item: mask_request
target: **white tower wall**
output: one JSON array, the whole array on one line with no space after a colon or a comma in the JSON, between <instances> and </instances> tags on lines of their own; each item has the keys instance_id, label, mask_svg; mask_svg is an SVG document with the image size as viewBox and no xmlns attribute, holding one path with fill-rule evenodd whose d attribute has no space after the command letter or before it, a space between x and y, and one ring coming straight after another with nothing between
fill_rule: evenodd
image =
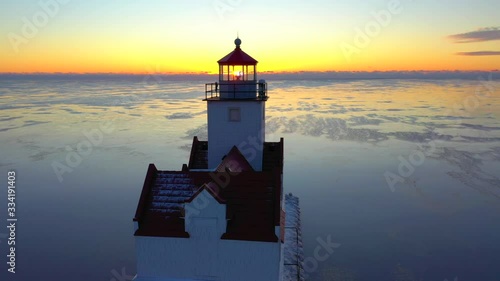
<instances>
[{"instance_id":1,"label":"white tower wall","mask_svg":"<svg viewBox=\"0 0 500 281\"><path fill-rule=\"evenodd\" d=\"M262 171L262 156L263 144L265 140L265 101L261 100L245 100L231 99L233 100L215 101L208 101L208 168L212 169L219 165L223 156L227 154L233 146L237 146L255 170ZM234 110L239 112L239 121L235 120L238 114Z\"/></svg>"}]
</instances>

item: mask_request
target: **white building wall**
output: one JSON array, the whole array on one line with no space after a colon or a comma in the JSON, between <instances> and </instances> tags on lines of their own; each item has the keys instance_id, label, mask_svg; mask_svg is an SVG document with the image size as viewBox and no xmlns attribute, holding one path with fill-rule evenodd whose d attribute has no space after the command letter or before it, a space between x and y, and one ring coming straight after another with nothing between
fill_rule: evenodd
<instances>
[{"instance_id":1,"label":"white building wall","mask_svg":"<svg viewBox=\"0 0 500 281\"><path fill-rule=\"evenodd\" d=\"M214 233L219 237L226 231L226 204L220 204L206 189L201 192L190 202L184 205L185 213L185 231L191 234L191 238L197 238L197 232L202 230L198 229L201 227L206 228L209 221L216 224L212 224ZM207 219L207 223L203 221Z\"/></svg>"},{"instance_id":2,"label":"white building wall","mask_svg":"<svg viewBox=\"0 0 500 281\"><path fill-rule=\"evenodd\" d=\"M139 235L136 239L137 263L137 276L136 281L147 281L206 280L233 281L279 281L282 260L281 242L256 242L232 240L218 240L215 247L217 251L215 260L206 260L213 268L214 276L200 275L199 265L196 261L198 255L203 255L208 248L202 247L189 238L140 237ZM207 241L206 246L216 241Z\"/></svg>"},{"instance_id":3,"label":"white building wall","mask_svg":"<svg viewBox=\"0 0 500 281\"><path fill-rule=\"evenodd\" d=\"M186 203L186 229L190 234L191 238L177 238L136 236L137 268L137 274L136 281L158 281L201 280L237 281L280 281L282 257L281 242L264 242L229 240L220 239L226 228L225 210L226 205L218 203L205 189L190 203Z\"/></svg>"},{"instance_id":4,"label":"white building wall","mask_svg":"<svg viewBox=\"0 0 500 281\"><path fill-rule=\"evenodd\" d=\"M263 144L265 140L265 101L246 101L208 101L208 141L209 145L208 156L208 168L215 168L220 164L222 157L228 153L233 146L237 146L255 170L262 171L262 154ZM239 122L234 122L229 120L229 108L240 108L241 117Z\"/></svg>"}]
</instances>

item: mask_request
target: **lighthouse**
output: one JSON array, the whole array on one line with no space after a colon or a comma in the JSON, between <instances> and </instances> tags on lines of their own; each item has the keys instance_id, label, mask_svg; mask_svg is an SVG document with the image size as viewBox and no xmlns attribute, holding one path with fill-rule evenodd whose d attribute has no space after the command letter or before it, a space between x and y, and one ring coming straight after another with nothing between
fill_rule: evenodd
<instances>
[{"instance_id":1,"label":"lighthouse","mask_svg":"<svg viewBox=\"0 0 500 281\"><path fill-rule=\"evenodd\" d=\"M238 37L235 41L236 47L233 51L218 61L219 67L219 82L206 85L206 96L208 119L208 140L210 144L208 151L208 167L216 167L224 156L235 144L244 155L255 171L262 171L262 152L265 139L265 104L267 100L267 87L264 81L257 82L257 74L256 69L257 61L241 49L241 41Z\"/></svg>"},{"instance_id":2,"label":"lighthouse","mask_svg":"<svg viewBox=\"0 0 500 281\"><path fill-rule=\"evenodd\" d=\"M298 204L287 206L284 202L293 196L284 196L283 187L284 140L265 142L265 104L268 98L266 81L257 79L257 61L241 49L242 41L237 37L234 50L218 61L219 69L218 81L206 84L204 101L207 105L208 140L200 140L194 136L188 164L184 164L179 171L158 170L154 164L149 165L133 222L137 263L136 281L177 281L181 280L262 281L303 280L300 233L299 223L294 215L294 224L286 224L285 207L296 206L291 212L297 211Z\"/></svg>"}]
</instances>

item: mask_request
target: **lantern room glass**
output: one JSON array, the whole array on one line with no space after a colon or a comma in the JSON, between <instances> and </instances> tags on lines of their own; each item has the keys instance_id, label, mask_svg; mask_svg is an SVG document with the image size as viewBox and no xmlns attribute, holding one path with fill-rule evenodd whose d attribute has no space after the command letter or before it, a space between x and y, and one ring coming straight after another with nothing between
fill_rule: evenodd
<instances>
[{"instance_id":1,"label":"lantern room glass","mask_svg":"<svg viewBox=\"0 0 500 281\"><path fill-rule=\"evenodd\" d=\"M256 76L255 65L219 65L219 81L256 81Z\"/></svg>"}]
</instances>

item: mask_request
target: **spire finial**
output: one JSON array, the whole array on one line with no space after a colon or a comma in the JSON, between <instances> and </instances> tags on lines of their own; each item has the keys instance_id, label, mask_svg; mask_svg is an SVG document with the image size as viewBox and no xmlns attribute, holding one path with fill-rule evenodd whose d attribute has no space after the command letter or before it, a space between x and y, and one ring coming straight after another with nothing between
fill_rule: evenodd
<instances>
[{"instance_id":1,"label":"spire finial","mask_svg":"<svg viewBox=\"0 0 500 281\"><path fill-rule=\"evenodd\" d=\"M234 42L237 48L239 48L242 42L240 38L239 37L239 32L237 32L237 37Z\"/></svg>"}]
</instances>

